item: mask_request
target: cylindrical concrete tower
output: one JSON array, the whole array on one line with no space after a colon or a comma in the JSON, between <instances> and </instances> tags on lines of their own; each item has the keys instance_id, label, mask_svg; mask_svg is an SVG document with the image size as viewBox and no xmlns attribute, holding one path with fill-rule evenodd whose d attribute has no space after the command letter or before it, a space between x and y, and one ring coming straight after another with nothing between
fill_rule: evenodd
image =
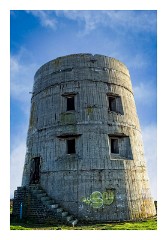
<instances>
[{"instance_id":1,"label":"cylindrical concrete tower","mask_svg":"<svg viewBox=\"0 0 167 240\"><path fill-rule=\"evenodd\" d=\"M34 82L31 104L31 113L27 141L27 150L22 183L23 187L32 184L40 184L50 197L56 200L61 206L79 219L94 221L109 221L130 220L150 217L155 215L155 208L151 195L144 157L142 139L132 88L129 72L125 65L116 59L101 55L83 54L75 54L57 58L45 64L36 72Z\"/></svg>"}]
</instances>

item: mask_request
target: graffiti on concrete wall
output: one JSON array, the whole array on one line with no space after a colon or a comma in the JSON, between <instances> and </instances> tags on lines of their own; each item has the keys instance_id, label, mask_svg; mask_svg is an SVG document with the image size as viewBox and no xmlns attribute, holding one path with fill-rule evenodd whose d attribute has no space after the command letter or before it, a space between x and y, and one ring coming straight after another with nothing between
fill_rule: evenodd
<instances>
[{"instance_id":1,"label":"graffiti on concrete wall","mask_svg":"<svg viewBox=\"0 0 167 240\"><path fill-rule=\"evenodd\" d=\"M93 208L100 208L104 206L105 205L109 206L110 205L113 203L114 199L114 192L112 190L108 190L108 191L102 193L98 191L93 192L89 197L83 197L81 200L81 202L90 206Z\"/></svg>"}]
</instances>

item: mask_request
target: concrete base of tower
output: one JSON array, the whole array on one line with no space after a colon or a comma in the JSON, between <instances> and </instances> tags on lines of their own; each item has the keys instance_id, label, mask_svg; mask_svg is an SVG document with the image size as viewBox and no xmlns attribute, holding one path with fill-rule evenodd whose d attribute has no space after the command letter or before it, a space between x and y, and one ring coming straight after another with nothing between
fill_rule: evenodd
<instances>
[{"instance_id":1,"label":"concrete base of tower","mask_svg":"<svg viewBox=\"0 0 167 240\"><path fill-rule=\"evenodd\" d=\"M60 202L55 199L51 198L44 189L43 190L39 184L35 184L28 187L18 187L16 191L15 191L13 207L13 216L17 217L17 218L33 220L34 222L43 223L61 223L69 224L73 222L92 222L96 223L103 222L118 222L133 221L137 221L145 219L152 217L156 215L155 208L154 204L151 199L144 200L141 206L139 202L130 202L134 207L130 209L126 203L122 202L122 204L118 203L114 195L111 191L107 191L102 193L98 191L94 191L89 197L83 197L80 202L68 202L66 201Z\"/></svg>"},{"instance_id":2,"label":"concrete base of tower","mask_svg":"<svg viewBox=\"0 0 167 240\"><path fill-rule=\"evenodd\" d=\"M113 205L106 205L100 206L100 202L96 203L95 202L92 204L87 202L85 207L85 203L81 204L78 204L78 210L77 208L77 204L73 203L64 203L63 206L68 206L68 208L66 208L71 210L71 214L75 214L75 215L79 220L91 222L110 222L131 221L137 221L142 219L146 219L152 217L156 215L155 208L154 204L149 205L143 205L147 203L144 203L140 206L142 210L131 210L126 207L126 206L122 205L122 206L114 204L113 202ZM99 207L97 206L99 203Z\"/></svg>"}]
</instances>

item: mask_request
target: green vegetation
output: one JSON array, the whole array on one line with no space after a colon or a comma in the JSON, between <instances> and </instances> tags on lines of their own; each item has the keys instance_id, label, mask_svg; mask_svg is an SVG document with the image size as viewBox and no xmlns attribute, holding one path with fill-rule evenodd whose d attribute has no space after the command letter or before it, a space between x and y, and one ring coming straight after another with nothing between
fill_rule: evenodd
<instances>
[{"instance_id":1,"label":"green vegetation","mask_svg":"<svg viewBox=\"0 0 167 240\"><path fill-rule=\"evenodd\" d=\"M10 199L10 214L12 214L13 208L13 199Z\"/></svg>"},{"instance_id":2,"label":"green vegetation","mask_svg":"<svg viewBox=\"0 0 167 240\"><path fill-rule=\"evenodd\" d=\"M46 224L36 224L28 222L26 223L21 223L15 222L11 223L11 225L10 229L13 230L157 230L157 221L156 217L151 219L138 222L134 222L116 223L110 223L90 224L84 224L78 223L78 225L74 227L61 224L50 225Z\"/></svg>"}]
</instances>

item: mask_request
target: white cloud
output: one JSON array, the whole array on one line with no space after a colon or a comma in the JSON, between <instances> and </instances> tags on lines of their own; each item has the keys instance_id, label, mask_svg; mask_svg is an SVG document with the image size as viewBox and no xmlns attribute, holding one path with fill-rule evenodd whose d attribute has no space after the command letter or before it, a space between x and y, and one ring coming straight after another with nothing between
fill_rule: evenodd
<instances>
[{"instance_id":1,"label":"white cloud","mask_svg":"<svg viewBox=\"0 0 167 240\"><path fill-rule=\"evenodd\" d=\"M31 95L29 93L32 89L34 74L37 68L36 64L32 60L30 53L25 49L21 48L19 52L15 55L11 55L10 68L11 72L10 81L10 88L11 98L20 102L20 108L27 119L24 126L19 126L18 131L17 129L18 135L11 135L11 152L10 173L10 177L11 181L10 186L11 191L10 194L12 198L15 191L19 185L21 187L21 182L23 170L25 156L26 146L26 137L28 126L27 126L29 114L29 108ZM15 129L11 129L11 132L15 132L17 126L15 126Z\"/></svg>"},{"instance_id":2,"label":"white cloud","mask_svg":"<svg viewBox=\"0 0 167 240\"><path fill-rule=\"evenodd\" d=\"M142 69L142 70L150 65L150 61L149 60L148 55L147 55L143 53L137 53L136 55L129 57L128 55L125 60L126 64L127 67L129 68L136 69L134 70L138 69Z\"/></svg>"},{"instance_id":3,"label":"white cloud","mask_svg":"<svg viewBox=\"0 0 167 240\"><path fill-rule=\"evenodd\" d=\"M77 21L80 24L84 23L84 29L85 30L81 29L80 34L84 35L87 34L96 28L97 28L100 22L102 23L100 20L101 17L100 16L98 13L94 14L93 15L93 11L56 11L56 16L60 16L62 15L67 18L71 20Z\"/></svg>"},{"instance_id":4,"label":"white cloud","mask_svg":"<svg viewBox=\"0 0 167 240\"><path fill-rule=\"evenodd\" d=\"M15 57L11 57L10 65L11 67L11 71L12 73L16 73L19 72L19 68L20 70L18 61Z\"/></svg>"},{"instance_id":5,"label":"white cloud","mask_svg":"<svg viewBox=\"0 0 167 240\"><path fill-rule=\"evenodd\" d=\"M84 24L84 29L81 29L82 34L84 35L89 33L93 30L99 27L104 26L110 27L110 28L115 30L116 31L123 31L119 29L121 28L119 27L123 27L127 30L126 31L131 28L135 31L140 31L155 32L156 30L155 28L156 24L155 11L106 11L102 10L98 11L87 10L89 11L78 10L72 11L74 10L59 11L55 10L57 11L27 11L27 13L29 13L38 18L42 26L47 27L54 29L57 27L57 22L56 18L60 16L63 16L71 20L76 21L80 24Z\"/></svg>"},{"instance_id":6,"label":"white cloud","mask_svg":"<svg viewBox=\"0 0 167 240\"><path fill-rule=\"evenodd\" d=\"M15 189L16 191L17 187L21 186L22 175L23 171L24 161L25 157L26 147L25 143L22 142L21 141L11 153L11 162L10 166L11 172L10 180L11 178L10 185L10 196L13 197L14 191Z\"/></svg>"},{"instance_id":7,"label":"white cloud","mask_svg":"<svg viewBox=\"0 0 167 240\"><path fill-rule=\"evenodd\" d=\"M147 126L143 126L142 129L143 142L144 144L145 157L147 165L148 173L150 180L151 189L154 199L157 199L157 129L156 125L152 125L154 124Z\"/></svg>"},{"instance_id":8,"label":"white cloud","mask_svg":"<svg viewBox=\"0 0 167 240\"><path fill-rule=\"evenodd\" d=\"M147 106L151 104L156 101L157 96L155 95L157 95L156 91L156 87L153 87L152 84L146 81L142 82L140 81L138 85L135 85L133 86L134 96L137 104L140 104L146 106L147 104Z\"/></svg>"},{"instance_id":9,"label":"white cloud","mask_svg":"<svg viewBox=\"0 0 167 240\"><path fill-rule=\"evenodd\" d=\"M117 31L121 31L122 33L122 29L120 29L120 27L124 27L127 32L129 28L133 28L133 31L139 31L156 32L156 19L153 11L56 11L56 16L64 15L66 18L77 21L80 23L83 22L85 27L84 32L86 34L98 27L105 26L106 26Z\"/></svg>"},{"instance_id":10,"label":"white cloud","mask_svg":"<svg viewBox=\"0 0 167 240\"><path fill-rule=\"evenodd\" d=\"M57 24L57 22L54 16L52 16L52 11L39 11L33 10L35 11L27 11L27 13L30 13L39 19L42 26L52 28L50 29L55 29Z\"/></svg>"},{"instance_id":11,"label":"white cloud","mask_svg":"<svg viewBox=\"0 0 167 240\"><path fill-rule=\"evenodd\" d=\"M37 64L36 64L30 60L29 52L24 49L20 49L19 53L15 55L13 55L11 53L10 69L11 67L10 82L10 89L11 97L22 102L29 102L30 96L29 92L33 91L32 90L34 75L36 71L37 67ZM28 61L26 60L29 59Z\"/></svg>"},{"instance_id":12,"label":"white cloud","mask_svg":"<svg viewBox=\"0 0 167 240\"><path fill-rule=\"evenodd\" d=\"M22 125L21 127L20 125L20 130L12 142L11 154L10 157L11 157L10 162L10 196L13 197L14 191L15 189L16 191L17 187L21 186L22 176L24 163L25 159L26 147L26 139L27 129L27 125Z\"/></svg>"},{"instance_id":13,"label":"white cloud","mask_svg":"<svg viewBox=\"0 0 167 240\"><path fill-rule=\"evenodd\" d=\"M110 23L115 25L119 25L125 27L127 28L125 29L133 28L135 32L136 31L147 31L152 32L156 31L155 27L156 21L156 19L153 11L104 11L108 17L111 22Z\"/></svg>"}]
</instances>

